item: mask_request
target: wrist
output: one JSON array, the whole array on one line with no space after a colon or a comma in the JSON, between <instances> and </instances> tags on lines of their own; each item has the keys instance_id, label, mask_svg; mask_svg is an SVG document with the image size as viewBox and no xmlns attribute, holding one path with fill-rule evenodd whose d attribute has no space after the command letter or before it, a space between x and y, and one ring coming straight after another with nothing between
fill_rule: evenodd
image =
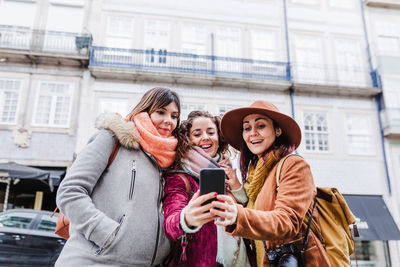
<instances>
[{"instance_id":1,"label":"wrist","mask_svg":"<svg viewBox=\"0 0 400 267\"><path fill-rule=\"evenodd\" d=\"M185 213L186 207L181 211L180 218L180 226L184 233L194 233L200 230L201 226L189 226L186 221L185 217Z\"/></svg>"},{"instance_id":2,"label":"wrist","mask_svg":"<svg viewBox=\"0 0 400 267\"><path fill-rule=\"evenodd\" d=\"M241 184L239 183L235 184L237 183L233 184L231 187L231 190L237 190L241 188Z\"/></svg>"}]
</instances>

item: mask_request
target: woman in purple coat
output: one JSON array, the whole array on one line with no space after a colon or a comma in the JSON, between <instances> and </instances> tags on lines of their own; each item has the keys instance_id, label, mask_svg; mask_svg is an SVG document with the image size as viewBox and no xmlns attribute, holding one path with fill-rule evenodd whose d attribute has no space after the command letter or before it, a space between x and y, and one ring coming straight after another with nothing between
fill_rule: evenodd
<instances>
[{"instance_id":1,"label":"woman in purple coat","mask_svg":"<svg viewBox=\"0 0 400 267\"><path fill-rule=\"evenodd\" d=\"M238 202L246 203L247 197L243 188L237 178L230 175L232 169L228 167L230 163L229 158L225 158L224 154L227 150L227 144L223 141L219 126L221 120L216 116L211 116L208 112L200 111L193 111L189 115L187 120L182 123L178 131L178 145L176 159L175 170L167 175L164 193L164 230L167 238L177 243L176 249L169 266L248 266L246 251L241 238L232 237L226 234L223 227L216 226L213 221L218 218L210 214L212 203L202 206L203 202L216 196L212 193L200 196L199 191L199 173L202 168L216 168L223 167L231 179L225 180ZM190 192L188 195L187 188Z\"/></svg>"}]
</instances>

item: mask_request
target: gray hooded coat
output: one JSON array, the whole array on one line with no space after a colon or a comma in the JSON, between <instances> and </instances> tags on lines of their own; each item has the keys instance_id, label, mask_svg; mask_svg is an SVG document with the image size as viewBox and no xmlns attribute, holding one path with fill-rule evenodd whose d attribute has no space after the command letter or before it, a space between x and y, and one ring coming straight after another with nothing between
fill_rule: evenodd
<instances>
[{"instance_id":1,"label":"gray hooded coat","mask_svg":"<svg viewBox=\"0 0 400 267\"><path fill-rule=\"evenodd\" d=\"M161 201L163 189L162 171L153 157L142 150L139 145L139 136L133 123L124 121L121 117L113 114L103 114L97 121L96 126L100 129L90 140L88 144L78 156L59 187L57 195L57 204L60 209L70 220L70 238L66 243L55 266L151 266L160 264L168 255L170 248L170 243L165 237L162 227L163 219L161 212ZM112 164L106 169L109 158L116 141L120 142L121 146Z\"/></svg>"}]
</instances>

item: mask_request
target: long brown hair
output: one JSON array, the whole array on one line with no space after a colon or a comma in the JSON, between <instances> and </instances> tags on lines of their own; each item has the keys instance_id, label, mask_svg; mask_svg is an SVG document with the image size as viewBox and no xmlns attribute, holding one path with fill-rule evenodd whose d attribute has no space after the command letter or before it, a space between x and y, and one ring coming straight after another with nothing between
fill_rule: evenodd
<instances>
[{"instance_id":1,"label":"long brown hair","mask_svg":"<svg viewBox=\"0 0 400 267\"><path fill-rule=\"evenodd\" d=\"M178 97L177 93L167 88L161 87L155 87L146 92L143 96L139 102L132 110L128 115L127 118L132 121L134 116L142 112L146 112L150 114L157 110L157 109L162 108L168 105L172 102L174 102L178 109L179 115L177 123L177 126L172 133L175 137L179 126L181 109L179 95Z\"/></svg>"},{"instance_id":2,"label":"long brown hair","mask_svg":"<svg viewBox=\"0 0 400 267\"><path fill-rule=\"evenodd\" d=\"M194 146L193 142L191 142L190 137L190 132L193 125L193 121L198 118L209 118L215 125L217 130L218 140L218 146L217 153L223 154L227 152L228 148L228 144L224 140L220 128L220 120L221 120L219 116L212 116L209 112L205 111L193 111L189 113L187 120L183 121L178 129L177 135L178 139L177 151L174 166L179 167L183 158L184 158L188 150Z\"/></svg>"},{"instance_id":3,"label":"long brown hair","mask_svg":"<svg viewBox=\"0 0 400 267\"><path fill-rule=\"evenodd\" d=\"M252 153L249 149L244 139L242 137L242 143L240 151L240 169L242 177L242 182L245 183L247 179L247 176L250 165L254 164L258 161L258 156ZM265 157L269 153L273 152L275 150L279 150L281 158L291 153L295 149L294 145L290 145L287 139L283 133L280 136L276 138L273 144L263 152L262 157ZM276 121L272 120L273 124L274 132L278 127L279 129L279 125ZM242 131L243 133L243 128Z\"/></svg>"}]
</instances>

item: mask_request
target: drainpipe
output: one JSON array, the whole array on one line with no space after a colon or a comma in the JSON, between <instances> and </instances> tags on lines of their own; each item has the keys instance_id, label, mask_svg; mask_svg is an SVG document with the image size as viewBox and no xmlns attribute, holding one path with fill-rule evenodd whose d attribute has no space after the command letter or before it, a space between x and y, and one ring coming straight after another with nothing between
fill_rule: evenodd
<instances>
[{"instance_id":1,"label":"drainpipe","mask_svg":"<svg viewBox=\"0 0 400 267\"><path fill-rule=\"evenodd\" d=\"M286 45L287 57L286 76L287 81L292 81L291 66L290 50L289 45L289 38L288 27L287 8L286 0L283 0L284 18L285 31ZM293 113L293 110L292 111Z\"/></svg>"},{"instance_id":2,"label":"drainpipe","mask_svg":"<svg viewBox=\"0 0 400 267\"><path fill-rule=\"evenodd\" d=\"M291 65L290 49L289 42L288 22L287 13L287 4L286 0L283 0L284 21L285 28L286 48L287 55L286 78L287 81L292 82ZM293 85L292 83L289 89L289 90L291 106L291 116L294 120L295 119L295 115L294 96L294 92ZM295 150L295 153L298 154L298 150Z\"/></svg>"},{"instance_id":3,"label":"drainpipe","mask_svg":"<svg viewBox=\"0 0 400 267\"><path fill-rule=\"evenodd\" d=\"M380 113L382 109L381 101L382 93L375 96L375 100L377 108L377 112L379 127L382 151L383 152L384 164L389 195L393 194L392 193L391 186L391 182L389 174L387 159L384 138L384 133ZM370 73L373 85L373 87L377 88L381 87L381 86L377 72L373 70L372 58L369 41L367 28L366 23L364 4L363 0L360 0L361 12L365 40L367 45L366 48Z\"/></svg>"}]
</instances>

